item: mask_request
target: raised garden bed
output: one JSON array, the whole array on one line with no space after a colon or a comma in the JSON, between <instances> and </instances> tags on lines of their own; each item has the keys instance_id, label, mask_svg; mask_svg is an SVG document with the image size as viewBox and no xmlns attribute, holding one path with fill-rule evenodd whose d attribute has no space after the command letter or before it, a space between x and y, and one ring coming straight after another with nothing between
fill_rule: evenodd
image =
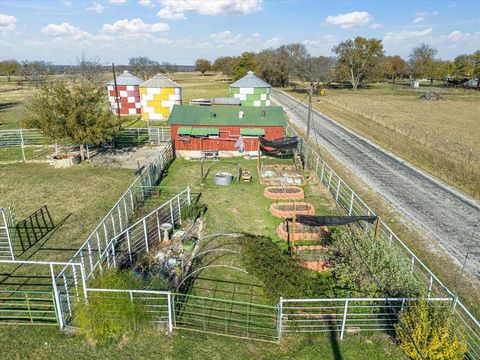
<instances>
[{"instance_id":1,"label":"raised garden bed","mask_svg":"<svg viewBox=\"0 0 480 360\"><path fill-rule=\"evenodd\" d=\"M301 187L293 186L269 186L264 189L264 193L263 193L266 198L277 200L300 200L304 198L304 192Z\"/></svg>"},{"instance_id":2,"label":"raised garden bed","mask_svg":"<svg viewBox=\"0 0 480 360\"><path fill-rule=\"evenodd\" d=\"M295 215L315 215L315 209L313 205L309 203L303 202L279 202L271 205L270 207L270 211L273 215L284 218L291 218Z\"/></svg>"},{"instance_id":3,"label":"raised garden bed","mask_svg":"<svg viewBox=\"0 0 480 360\"><path fill-rule=\"evenodd\" d=\"M316 272L323 272L328 270L332 267L331 266L330 262L327 260L310 260L306 261L301 261L299 262L300 266Z\"/></svg>"},{"instance_id":4,"label":"raised garden bed","mask_svg":"<svg viewBox=\"0 0 480 360\"><path fill-rule=\"evenodd\" d=\"M312 227L297 223L295 227L295 240L319 240L329 235L329 231L327 227ZM288 240L288 236L287 221L284 221L277 226L277 234L280 238L284 240Z\"/></svg>"},{"instance_id":5,"label":"raised garden bed","mask_svg":"<svg viewBox=\"0 0 480 360\"><path fill-rule=\"evenodd\" d=\"M299 174L295 165L263 165L263 163L259 169L260 183L266 185L294 185L301 186L306 184L305 179L303 175Z\"/></svg>"}]
</instances>

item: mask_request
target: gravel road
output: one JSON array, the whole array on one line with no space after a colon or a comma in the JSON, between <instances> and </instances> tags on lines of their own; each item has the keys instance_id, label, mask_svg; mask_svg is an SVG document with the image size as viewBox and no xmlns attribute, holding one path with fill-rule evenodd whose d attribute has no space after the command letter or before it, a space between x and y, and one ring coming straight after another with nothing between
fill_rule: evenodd
<instances>
[{"instance_id":1,"label":"gravel road","mask_svg":"<svg viewBox=\"0 0 480 360\"><path fill-rule=\"evenodd\" d=\"M318 143L328 149L335 158L381 195L385 200L417 227L423 230L430 238L435 239L446 249L448 253L460 263L463 263L471 237L474 224L480 220L480 204L437 180L362 137L345 128L319 112L314 110L312 117L314 124L311 128L311 138L316 133ZM303 104L296 106L298 101L275 89L272 95L272 100L283 106L289 117L296 125L306 130L307 106ZM473 252L469 255L467 269L480 278L480 228L477 229L474 239Z\"/></svg>"}]
</instances>

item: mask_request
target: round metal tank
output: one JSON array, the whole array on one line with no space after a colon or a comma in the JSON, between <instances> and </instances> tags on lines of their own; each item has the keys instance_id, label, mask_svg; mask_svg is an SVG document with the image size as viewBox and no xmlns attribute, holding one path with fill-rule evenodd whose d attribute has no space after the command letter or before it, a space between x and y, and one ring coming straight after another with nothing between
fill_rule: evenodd
<instances>
[{"instance_id":1,"label":"round metal tank","mask_svg":"<svg viewBox=\"0 0 480 360\"><path fill-rule=\"evenodd\" d=\"M231 173L227 172L218 172L220 173L215 173L214 177L214 181L216 185L221 185L223 186L228 185L232 182L233 176Z\"/></svg>"}]
</instances>

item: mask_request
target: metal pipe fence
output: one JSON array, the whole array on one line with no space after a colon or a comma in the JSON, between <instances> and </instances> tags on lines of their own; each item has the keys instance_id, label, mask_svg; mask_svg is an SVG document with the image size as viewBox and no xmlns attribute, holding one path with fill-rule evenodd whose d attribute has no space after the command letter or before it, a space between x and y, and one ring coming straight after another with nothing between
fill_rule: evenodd
<instances>
[{"instance_id":1,"label":"metal pipe fence","mask_svg":"<svg viewBox=\"0 0 480 360\"><path fill-rule=\"evenodd\" d=\"M415 254L393 231L382 219L377 234L377 241L383 241L389 244L393 250L406 257L409 270L416 279L419 280L424 287L427 297L434 297L441 298L446 297L450 298L455 315L456 315L460 333L466 333L465 338L468 339L469 351L479 354L478 348L480 345L480 323L466 308L457 297ZM307 167L317 174L322 184L326 186L339 206L346 214L355 216L368 215L377 215L321 157L311 146L307 147L304 139L291 127L287 127L287 134L293 135L300 138L302 146L302 152L309 151ZM367 231L374 231L375 224L366 223L362 225Z\"/></svg>"},{"instance_id":2,"label":"metal pipe fence","mask_svg":"<svg viewBox=\"0 0 480 360\"><path fill-rule=\"evenodd\" d=\"M0 259L7 259L14 260L14 250L13 246L14 240L14 233L11 232L11 229L14 229L14 225L12 222L12 214L11 210L0 207Z\"/></svg>"},{"instance_id":3,"label":"metal pipe fence","mask_svg":"<svg viewBox=\"0 0 480 360\"><path fill-rule=\"evenodd\" d=\"M57 154L60 147L71 146L75 145L70 143L58 144L42 134L37 129L15 129L11 130L0 130L0 161L25 161L44 158L48 155ZM110 143L114 147L119 147L145 145L162 145L171 141L170 128L166 126L159 127L139 128L124 128L118 134L114 136Z\"/></svg>"}]
</instances>

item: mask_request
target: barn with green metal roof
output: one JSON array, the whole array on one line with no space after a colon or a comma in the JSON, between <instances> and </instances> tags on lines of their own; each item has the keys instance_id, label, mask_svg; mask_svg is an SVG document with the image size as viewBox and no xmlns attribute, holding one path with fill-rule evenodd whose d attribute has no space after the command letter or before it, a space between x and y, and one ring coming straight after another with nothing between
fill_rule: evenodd
<instances>
[{"instance_id":1,"label":"barn with green metal roof","mask_svg":"<svg viewBox=\"0 0 480 360\"><path fill-rule=\"evenodd\" d=\"M268 140L278 139L284 136L286 121L285 114L281 106L274 106L261 108L257 107L201 106L175 105L170 115L168 122L170 126L172 139L174 140L176 150L183 151L223 151L232 152L239 151L239 138L245 152L253 152L258 150L258 137L263 137Z\"/></svg>"}]
</instances>

